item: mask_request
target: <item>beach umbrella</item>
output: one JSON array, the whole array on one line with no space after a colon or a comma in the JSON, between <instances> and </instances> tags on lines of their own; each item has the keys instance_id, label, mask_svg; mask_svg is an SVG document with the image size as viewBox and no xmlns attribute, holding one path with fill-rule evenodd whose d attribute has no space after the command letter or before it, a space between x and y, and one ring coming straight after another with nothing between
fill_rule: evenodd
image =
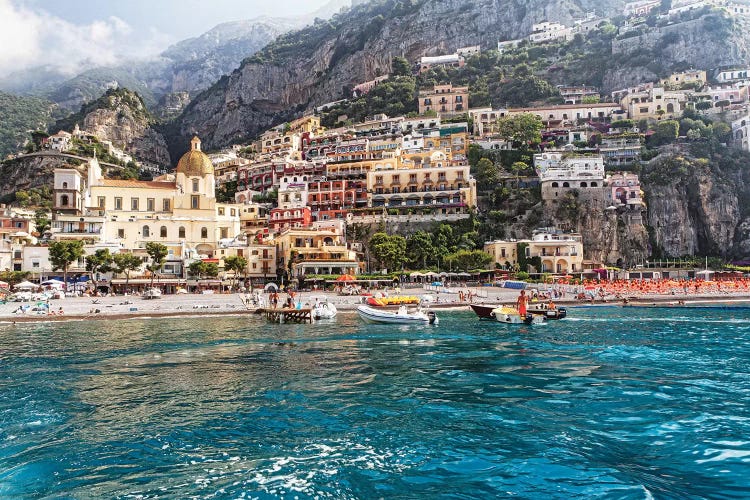
<instances>
[{"instance_id":1,"label":"beach umbrella","mask_svg":"<svg viewBox=\"0 0 750 500\"><path fill-rule=\"evenodd\" d=\"M15 289L24 290L29 290L33 289L37 287L37 285L28 281L24 281L14 286Z\"/></svg>"},{"instance_id":2,"label":"beach umbrella","mask_svg":"<svg viewBox=\"0 0 750 500\"><path fill-rule=\"evenodd\" d=\"M0 288L9 288L9 284L7 282L1 281L0 282Z\"/></svg>"},{"instance_id":3,"label":"beach umbrella","mask_svg":"<svg viewBox=\"0 0 750 500\"><path fill-rule=\"evenodd\" d=\"M348 274L345 274L340 276L335 280L338 282L343 282L354 281L357 279L353 276Z\"/></svg>"}]
</instances>

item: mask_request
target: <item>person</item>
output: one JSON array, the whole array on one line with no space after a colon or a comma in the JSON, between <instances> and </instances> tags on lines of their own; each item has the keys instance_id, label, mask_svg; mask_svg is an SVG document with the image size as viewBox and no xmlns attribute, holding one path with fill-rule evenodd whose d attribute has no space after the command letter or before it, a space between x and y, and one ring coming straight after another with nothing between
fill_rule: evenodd
<instances>
[{"instance_id":1,"label":"person","mask_svg":"<svg viewBox=\"0 0 750 500\"><path fill-rule=\"evenodd\" d=\"M517 300L517 308L519 313L521 317L525 317L527 309L527 297L524 290L521 290L520 294Z\"/></svg>"},{"instance_id":2,"label":"person","mask_svg":"<svg viewBox=\"0 0 750 500\"><path fill-rule=\"evenodd\" d=\"M556 306L555 306L554 302L550 299L548 305L548 309L550 310L554 310Z\"/></svg>"}]
</instances>

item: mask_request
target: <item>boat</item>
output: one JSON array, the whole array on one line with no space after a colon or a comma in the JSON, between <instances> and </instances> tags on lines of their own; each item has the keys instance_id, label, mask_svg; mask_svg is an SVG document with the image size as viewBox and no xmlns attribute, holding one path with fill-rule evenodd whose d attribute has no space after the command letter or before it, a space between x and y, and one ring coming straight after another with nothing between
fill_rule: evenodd
<instances>
[{"instance_id":1,"label":"boat","mask_svg":"<svg viewBox=\"0 0 750 500\"><path fill-rule=\"evenodd\" d=\"M527 313L544 317L549 320L557 320L565 318L567 316L567 312L566 308L549 308L549 303L532 303L527 306ZM480 319L494 320L496 319L493 313L494 310L502 307L503 306L491 305L470 304L471 308Z\"/></svg>"},{"instance_id":2,"label":"boat","mask_svg":"<svg viewBox=\"0 0 750 500\"><path fill-rule=\"evenodd\" d=\"M386 306L399 305L420 304L420 298L416 296L391 296L389 297L371 297L367 298L366 303L371 306L382 307Z\"/></svg>"},{"instance_id":3,"label":"boat","mask_svg":"<svg viewBox=\"0 0 750 500\"><path fill-rule=\"evenodd\" d=\"M357 307L357 311L361 318L367 321L377 323L410 324L437 325L438 319L434 312L430 311L426 312L420 309L414 312L408 312L406 306L402 305L397 312L385 311L363 305Z\"/></svg>"},{"instance_id":4,"label":"boat","mask_svg":"<svg viewBox=\"0 0 750 500\"><path fill-rule=\"evenodd\" d=\"M506 324L539 324L545 322L545 317L538 315L534 315L527 312L526 316L521 316L518 310L515 308L507 306L502 306L493 310L492 313L496 321Z\"/></svg>"},{"instance_id":5,"label":"boat","mask_svg":"<svg viewBox=\"0 0 750 500\"><path fill-rule=\"evenodd\" d=\"M337 313L337 309L334 304L327 301L326 299L322 301L316 302L312 310L313 317L317 320L326 319L332 319L336 317Z\"/></svg>"},{"instance_id":6,"label":"boat","mask_svg":"<svg viewBox=\"0 0 750 500\"><path fill-rule=\"evenodd\" d=\"M157 288L149 288L144 292L143 297L143 298L147 300L152 299L156 299L161 298L162 294L161 290Z\"/></svg>"},{"instance_id":7,"label":"boat","mask_svg":"<svg viewBox=\"0 0 750 500\"><path fill-rule=\"evenodd\" d=\"M567 316L567 312L566 308L561 308L554 306L551 309L548 302L533 302L527 305L527 312L535 315L539 315L543 316L547 319L552 319L557 320L565 318Z\"/></svg>"}]
</instances>

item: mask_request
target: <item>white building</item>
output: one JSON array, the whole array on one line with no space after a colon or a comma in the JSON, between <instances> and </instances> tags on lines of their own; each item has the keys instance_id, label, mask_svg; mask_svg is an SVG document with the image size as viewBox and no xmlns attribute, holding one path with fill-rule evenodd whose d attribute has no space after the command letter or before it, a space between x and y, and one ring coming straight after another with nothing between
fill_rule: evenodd
<instances>
[{"instance_id":1,"label":"white building","mask_svg":"<svg viewBox=\"0 0 750 500\"><path fill-rule=\"evenodd\" d=\"M742 68L738 69L720 71L717 73L715 78L717 82L721 83L725 83L732 82L738 80L745 80L749 78L750 72L750 68Z\"/></svg>"},{"instance_id":2,"label":"white building","mask_svg":"<svg viewBox=\"0 0 750 500\"><path fill-rule=\"evenodd\" d=\"M50 136L46 140L46 144L48 148L58 152L64 152L69 150L72 136L70 133L64 131L60 131L55 134Z\"/></svg>"},{"instance_id":3,"label":"white building","mask_svg":"<svg viewBox=\"0 0 750 500\"><path fill-rule=\"evenodd\" d=\"M546 22L539 23L532 25L532 32L528 38L532 43L542 43L557 40L571 40L574 34L573 29L556 22L544 21Z\"/></svg>"},{"instance_id":4,"label":"white building","mask_svg":"<svg viewBox=\"0 0 750 500\"><path fill-rule=\"evenodd\" d=\"M558 199L571 190L577 190L581 195L588 194L593 190L595 195L600 193L604 185L605 172L604 161L602 155L590 156L577 156L564 153L543 153L534 155L534 164L542 185L542 198L546 201Z\"/></svg>"},{"instance_id":5,"label":"white building","mask_svg":"<svg viewBox=\"0 0 750 500\"><path fill-rule=\"evenodd\" d=\"M750 115L747 115L732 122L731 124L734 143L735 145L745 151L750 151Z\"/></svg>"}]
</instances>

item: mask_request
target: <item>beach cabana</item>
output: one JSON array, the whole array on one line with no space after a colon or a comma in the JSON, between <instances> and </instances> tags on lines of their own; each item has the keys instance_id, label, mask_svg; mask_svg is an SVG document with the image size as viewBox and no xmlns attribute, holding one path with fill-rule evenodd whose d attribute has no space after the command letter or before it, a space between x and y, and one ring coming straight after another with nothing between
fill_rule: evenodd
<instances>
[{"instance_id":1,"label":"beach cabana","mask_svg":"<svg viewBox=\"0 0 750 500\"><path fill-rule=\"evenodd\" d=\"M19 283L14 286L14 289L23 290L31 290L38 287L37 286L37 285L28 281L24 281L20 283Z\"/></svg>"}]
</instances>

